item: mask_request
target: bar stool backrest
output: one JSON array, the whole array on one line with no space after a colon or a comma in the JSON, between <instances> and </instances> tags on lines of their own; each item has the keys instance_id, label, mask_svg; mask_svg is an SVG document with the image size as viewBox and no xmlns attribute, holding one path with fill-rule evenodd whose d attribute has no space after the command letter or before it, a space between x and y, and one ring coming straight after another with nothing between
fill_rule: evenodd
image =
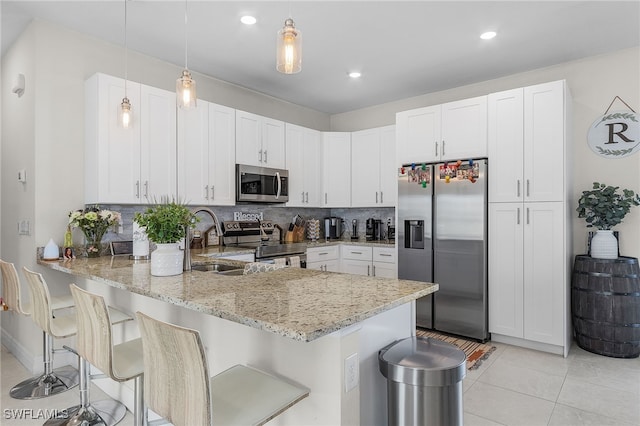
<instances>
[{"instance_id":1,"label":"bar stool backrest","mask_svg":"<svg viewBox=\"0 0 640 426\"><path fill-rule=\"evenodd\" d=\"M51 306L51 299L48 287L42 275L23 267L23 271L27 280L31 297L31 306L33 319L36 325L48 334L58 337L62 337L53 329L51 319L53 318Z\"/></svg>"},{"instance_id":2,"label":"bar stool backrest","mask_svg":"<svg viewBox=\"0 0 640 426\"><path fill-rule=\"evenodd\" d=\"M70 290L74 300L76 308L77 330L76 345L76 349L79 354L91 364L112 378L119 379L114 375L113 364L113 345L111 324L108 309L103 297L86 291L71 283Z\"/></svg>"},{"instance_id":3,"label":"bar stool backrest","mask_svg":"<svg viewBox=\"0 0 640 426\"><path fill-rule=\"evenodd\" d=\"M199 331L181 327L152 318L138 311L137 316L143 344L143 355L145 368L144 377L144 397L147 407L177 426L212 425L212 404L208 366Z\"/></svg>"},{"instance_id":4,"label":"bar stool backrest","mask_svg":"<svg viewBox=\"0 0 640 426\"><path fill-rule=\"evenodd\" d=\"M20 283L17 271L13 263L11 263L0 260L0 268L2 276L3 294L3 298L9 309L23 315L30 315L29 309L25 306L22 306Z\"/></svg>"}]
</instances>

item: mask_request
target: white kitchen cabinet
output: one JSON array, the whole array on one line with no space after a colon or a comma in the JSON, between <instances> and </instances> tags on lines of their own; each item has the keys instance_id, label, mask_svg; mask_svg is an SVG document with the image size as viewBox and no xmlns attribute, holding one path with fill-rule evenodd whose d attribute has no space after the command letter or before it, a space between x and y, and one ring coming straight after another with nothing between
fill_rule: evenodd
<instances>
[{"instance_id":1,"label":"white kitchen cabinet","mask_svg":"<svg viewBox=\"0 0 640 426\"><path fill-rule=\"evenodd\" d=\"M307 269L312 269L333 272L340 272L340 262L339 251L340 247L336 244L331 246L307 248L306 257L307 255Z\"/></svg>"},{"instance_id":2,"label":"white kitchen cabinet","mask_svg":"<svg viewBox=\"0 0 640 426\"><path fill-rule=\"evenodd\" d=\"M323 163L322 167L323 173L322 207L351 207L351 132L323 132L322 137L323 154L322 159Z\"/></svg>"},{"instance_id":3,"label":"white kitchen cabinet","mask_svg":"<svg viewBox=\"0 0 640 426\"><path fill-rule=\"evenodd\" d=\"M196 109L178 111L178 186L180 198L190 205L235 205L235 110L227 107L200 100Z\"/></svg>"},{"instance_id":4,"label":"white kitchen cabinet","mask_svg":"<svg viewBox=\"0 0 640 426\"><path fill-rule=\"evenodd\" d=\"M346 273L370 276L377 276L389 278L397 278L397 270L396 253L395 248L381 247L375 247L343 244L341 248L341 272Z\"/></svg>"},{"instance_id":5,"label":"white kitchen cabinet","mask_svg":"<svg viewBox=\"0 0 640 426\"><path fill-rule=\"evenodd\" d=\"M131 127L125 130L121 127L118 120L119 106L125 93L123 79L98 73L88 79L85 84L85 203L102 203L135 204L146 203L162 196L175 197L177 189L176 180L176 114L175 93L127 81L127 95L132 105L133 118Z\"/></svg>"},{"instance_id":6,"label":"white kitchen cabinet","mask_svg":"<svg viewBox=\"0 0 640 426\"><path fill-rule=\"evenodd\" d=\"M286 123L286 167L289 172L289 198L288 207L318 207L322 206L321 193L322 181L321 177L322 153L322 134L318 131L291 124Z\"/></svg>"},{"instance_id":7,"label":"white kitchen cabinet","mask_svg":"<svg viewBox=\"0 0 640 426\"><path fill-rule=\"evenodd\" d=\"M354 132L351 136L351 207L391 207L395 205L397 180L394 162L395 150L395 126L387 126Z\"/></svg>"},{"instance_id":8,"label":"white kitchen cabinet","mask_svg":"<svg viewBox=\"0 0 640 426\"><path fill-rule=\"evenodd\" d=\"M565 245L564 203L560 202L538 203L490 203L490 227L493 231L489 240L489 322L490 332L561 347L564 345L565 315L566 296L565 292L567 279Z\"/></svg>"},{"instance_id":9,"label":"white kitchen cabinet","mask_svg":"<svg viewBox=\"0 0 640 426\"><path fill-rule=\"evenodd\" d=\"M397 133L397 166L418 162L429 162L486 157L487 153L487 96L482 96L398 113L396 117Z\"/></svg>"},{"instance_id":10,"label":"white kitchen cabinet","mask_svg":"<svg viewBox=\"0 0 640 426\"><path fill-rule=\"evenodd\" d=\"M236 113L236 163L264 167L283 169L285 168L285 129L284 122L277 120L238 110Z\"/></svg>"},{"instance_id":11,"label":"white kitchen cabinet","mask_svg":"<svg viewBox=\"0 0 640 426\"><path fill-rule=\"evenodd\" d=\"M565 126L568 90L564 81L557 81L496 93L489 95L489 135L488 146L490 162L489 167L489 201L494 202L537 201L563 201L566 191L565 172L566 156Z\"/></svg>"}]
</instances>

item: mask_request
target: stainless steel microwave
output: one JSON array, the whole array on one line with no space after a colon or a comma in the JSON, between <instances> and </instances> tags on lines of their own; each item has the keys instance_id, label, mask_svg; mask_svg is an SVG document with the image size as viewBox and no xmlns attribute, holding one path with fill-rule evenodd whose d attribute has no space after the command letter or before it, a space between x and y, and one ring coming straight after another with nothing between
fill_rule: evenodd
<instances>
[{"instance_id":1,"label":"stainless steel microwave","mask_svg":"<svg viewBox=\"0 0 640 426\"><path fill-rule=\"evenodd\" d=\"M236 164L236 202L271 203L286 203L288 200L288 171L286 170L246 165Z\"/></svg>"}]
</instances>

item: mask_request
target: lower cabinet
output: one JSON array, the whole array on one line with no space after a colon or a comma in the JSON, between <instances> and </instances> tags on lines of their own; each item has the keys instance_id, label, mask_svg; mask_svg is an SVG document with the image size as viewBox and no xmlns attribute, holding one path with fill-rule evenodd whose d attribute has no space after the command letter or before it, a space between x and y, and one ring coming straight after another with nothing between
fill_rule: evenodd
<instances>
[{"instance_id":1,"label":"lower cabinet","mask_svg":"<svg viewBox=\"0 0 640 426\"><path fill-rule=\"evenodd\" d=\"M307 269L312 269L333 272L340 272L339 245L331 246L308 248L306 253L307 257Z\"/></svg>"},{"instance_id":2,"label":"lower cabinet","mask_svg":"<svg viewBox=\"0 0 640 426\"><path fill-rule=\"evenodd\" d=\"M352 245L343 245L341 259L341 272L359 275L378 276L388 278L397 278L397 271L396 252L395 248L362 246Z\"/></svg>"},{"instance_id":3,"label":"lower cabinet","mask_svg":"<svg viewBox=\"0 0 640 426\"><path fill-rule=\"evenodd\" d=\"M564 202L538 202L534 203L489 203L489 327L493 339L496 334L564 348L565 354L570 333L568 329L568 270L569 266L565 252L566 237L565 208Z\"/></svg>"}]
</instances>

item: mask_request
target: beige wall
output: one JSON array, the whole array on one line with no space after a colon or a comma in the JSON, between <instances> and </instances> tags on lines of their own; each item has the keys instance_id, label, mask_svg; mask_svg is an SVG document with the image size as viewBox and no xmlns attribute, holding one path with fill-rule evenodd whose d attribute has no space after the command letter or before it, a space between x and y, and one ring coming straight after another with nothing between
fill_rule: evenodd
<instances>
[{"instance_id":1,"label":"beige wall","mask_svg":"<svg viewBox=\"0 0 640 426\"><path fill-rule=\"evenodd\" d=\"M619 96L636 111L640 111L640 48L632 48L605 55L597 56L480 83L416 97L332 116L331 121L332 131L352 131L395 123L395 112L477 96L514 88L561 79L566 79L573 98L572 139L569 143L569 152L572 157L573 169L572 174L574 205L583 190L590 189L594 180L640 192L640 154L621 159L605 159L594 154L587 145L586 134L593 121L603 114L615 96ZM640 258L640 208L635 208L616 229L620 231L620 254ZM586 248L586 236L588 231L583 220L573 213L573 254L585 253ZM616 102L612 110L625 108L623 104Z\"/></svg>"}]
</instances>

